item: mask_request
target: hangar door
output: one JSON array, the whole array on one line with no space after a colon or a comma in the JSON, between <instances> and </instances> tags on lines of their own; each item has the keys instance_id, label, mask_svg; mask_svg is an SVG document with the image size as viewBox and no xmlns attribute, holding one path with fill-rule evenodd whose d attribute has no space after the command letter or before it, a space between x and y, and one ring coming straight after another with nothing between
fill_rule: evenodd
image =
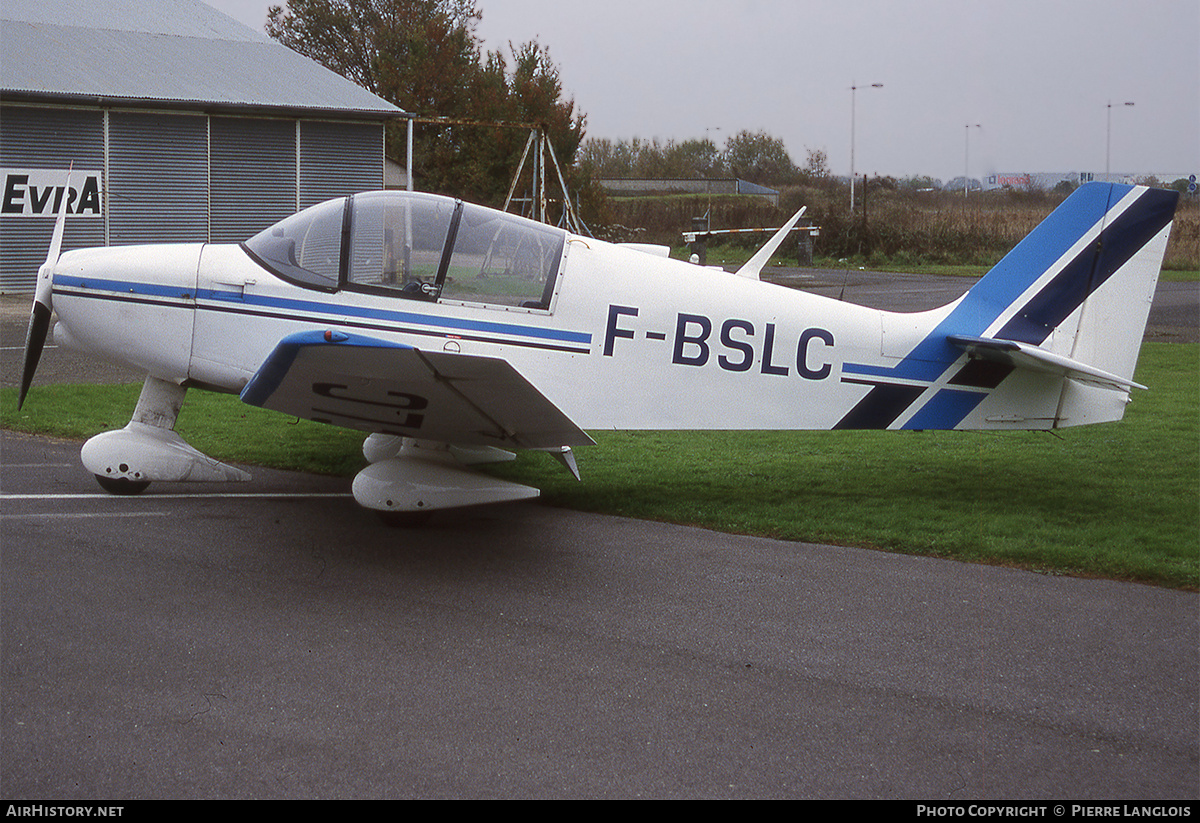
<instances>
[{"instance_id":1,"label":"hangar door","mask_svg":"<svg viewBox=\"0 0 1200 823\"><path fill-rule=\"evenodd\" d=\"M109 245L174 242L193 242L208 240L208 119L205 115L114 112L109 115Z\"/></svg>"},{"instance_id":2,"label":"hangar door","mask_svg":"<svg viewBox=\"0 0 1200 823\"><path fill-rule=\"evenodd\" d=\"M241 242L298 210L296 191L298 153L296 149L297 125L296 120L215 117L210 118L211 176L211 242Z\"/></svg>"},{"instance_id":3,"label":"hangar door","mask_svg":"<svg viewBox=\"0 0 1200 823\"><path fill-rule=\"evenodd\" d=\"M301 209L329 199L359 192L380 189L384 186L384 141L382 124L306 121L301 124L299 144L301 161L298 204Z\"/></svg>"},{"instance_id":4,"label":"hangar door","mask_svg":"<svg viewBox=\"0 0 1200 823\"><path fill-rule=\"evenodd\" d=\"M31 292L53 230L55 208L46 205L44 174L63 173L70 166L92 172L99 188L95 212L69 216L63 248L169 242L242 242L276 221L316 202L351 193L382 188L384 180L383 123L313 120L292 117L249 117L198 113L5 105L0 122L0 166L4 167L7 192L0 218L0 293Z\"/></svg>"}]
</instances>

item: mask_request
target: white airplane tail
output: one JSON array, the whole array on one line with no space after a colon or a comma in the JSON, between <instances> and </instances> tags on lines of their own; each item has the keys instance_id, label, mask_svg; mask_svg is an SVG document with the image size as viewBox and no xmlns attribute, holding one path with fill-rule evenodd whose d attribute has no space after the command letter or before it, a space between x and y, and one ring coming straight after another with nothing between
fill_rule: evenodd
<instances>
[{"instance_id":1,"label":"white airplane tail","mask_svg":"<svg viewBox=\"0 0 1200 823\"><path fill-rule=\"evenodd\" d=\"M838 424L837 428L975 429L980 428L1054 428L1121 419L1132 387L1141 387L1132 380L1179 193L1175 191L1096 183L1080 187L968 292L892 366L845 365L855 381L873 384L873 390Z\"/></svg>"}]
</instances>

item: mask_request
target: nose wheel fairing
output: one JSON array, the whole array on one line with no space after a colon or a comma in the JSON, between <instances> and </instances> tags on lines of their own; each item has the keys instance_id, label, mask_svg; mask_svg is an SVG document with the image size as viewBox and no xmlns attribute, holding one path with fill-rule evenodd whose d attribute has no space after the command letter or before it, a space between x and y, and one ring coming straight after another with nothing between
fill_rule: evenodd
<instances>
[{"instance_id":1,"label":"nose wheel fairing","mask_svg":"<svg viewBox=\"0 0 1200 823\"><path fill-rule=\"evenodd\" d=\"M132 419L124 428L95 436L84 444L81 455L85 467L95 475L102 488L114 494L137 494L154 481L178 481L193 482L250 480L250 474L204 455L187 443L173 429L187 389L152 376L147 378Z\"/></svg>"}]
</instances>

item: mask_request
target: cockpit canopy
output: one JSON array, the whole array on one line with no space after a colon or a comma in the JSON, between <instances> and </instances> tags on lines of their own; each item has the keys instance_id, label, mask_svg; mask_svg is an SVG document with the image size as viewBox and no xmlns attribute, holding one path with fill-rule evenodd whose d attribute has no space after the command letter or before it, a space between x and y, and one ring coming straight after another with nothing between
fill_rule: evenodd
<instances>
[{"instance_id":1,"label":"cockpit canopy","mask_svg":"<svg viewBox=\"0 0 1200 823\"><path fill-rule=\"evenodd\" d=\"M392 295L408 298L549 310L567 234L562 230L513 215L435 195L395 191L382 191L357 194L321 203L286 218L246 241L242 246L265 268L296 285L331 292L343 289Z\"/></svg>"}]
</instances>

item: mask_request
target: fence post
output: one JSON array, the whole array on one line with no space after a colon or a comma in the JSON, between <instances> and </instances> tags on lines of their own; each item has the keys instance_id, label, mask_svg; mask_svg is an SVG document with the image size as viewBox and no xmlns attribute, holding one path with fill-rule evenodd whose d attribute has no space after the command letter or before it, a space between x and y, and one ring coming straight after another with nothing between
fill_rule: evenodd
<instances>
[{"instance_id":1,"label":"fence post","mask_svg":"<svg viewBox=\"0 0 1200 823\"><path fill-rule=\"evenodd\" d=\"M813 267L813 239L811 230L812 220L808 218L802 218L798 224L800 229L797 247L797 262L800 267Z\"/></svg>"},{"instance_id":2,"label":"fence post","mask_svg":"<svg viewBox=\"0 0 1200 823\"><path fill-rule=\"evenodd\" d=\"M691 253L697 255L699 265L706 265L706 257L707 235L700 233L690 245ZM707 213L704 217L692 217L692 232L707 232L710 227Z\"/></svg>"}]
</instances>

